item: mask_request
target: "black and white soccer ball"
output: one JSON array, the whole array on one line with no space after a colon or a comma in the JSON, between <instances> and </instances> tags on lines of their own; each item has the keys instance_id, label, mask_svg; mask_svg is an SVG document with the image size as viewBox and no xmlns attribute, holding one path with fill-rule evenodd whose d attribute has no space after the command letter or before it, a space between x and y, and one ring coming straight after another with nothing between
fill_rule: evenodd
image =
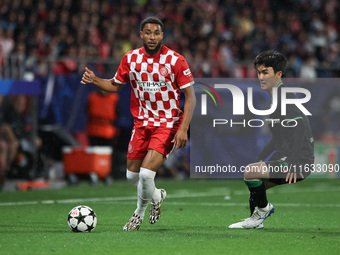
<instances>
[{"instance_id":1,"label":"black and white soccer ball","mask_svg":"<svg viewBox=\"0 0 340 255\"><path fill-rule=\"evenodd\" d=\"M90 207L84 205L80 205L75 207L69 212L67 221L69 226L73 232L90 232L94 230L97 224L97 217L95 213Z\"/></svg>"}]
</instances>

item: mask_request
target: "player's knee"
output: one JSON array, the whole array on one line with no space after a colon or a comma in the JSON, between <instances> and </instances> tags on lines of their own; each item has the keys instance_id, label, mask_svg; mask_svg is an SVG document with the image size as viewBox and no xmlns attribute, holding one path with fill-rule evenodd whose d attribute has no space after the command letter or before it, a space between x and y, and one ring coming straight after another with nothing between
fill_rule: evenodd
<instances>
[{"instance_id":1,"label":"player's knee","mask_svg":"<svg viewBox=\"0 0 340 255\"><path fill-rule=\"evenodd\" d=\"M139 174L139 178L141 183L143 184L150 181L150 180L154 180L155 176L156 173L154 171L143 168L141 168L141 170Z\"/></svg>"},{"instance_id":2,"label":"player's knee","mask_svg":"<svg viewBox=\"0 0 340 255\"><path fill-rule=\"evenodd\" d=\"M139 175L140 180L139 181L138 188L138 193L141 198L146 199L150 199L154 193L155 191L155 184L154 180L156 173L156 172L150 170L145 168L141 168Z\"/></svg>"},{"instance_id":3,"label":"player's knee","mask_svg":"<svg viewBox=\"0 0 340 255\"><path fill-rule=\"evenodd\" d=\"M247 165L245 169L244 175L244 179L249 180L257 178L257 176L258 170L256 166L252 164L248 165Z\"/></svg>"},{"instance_id":4,"label":"player's knee","mask_svg":"<svg viewBox=\"0 0 340 255\"><path fill-rule=\"evenodd\" d=\"M139 179L139 173L132 172L127 169L126 173L126 177L128 181L132 184L137 187Z\"/></svg>"},{"instance_id":5,"label":"player's knee","mask_svg":"<svg viewBox=\"0 0 340 255\"><path fill-rule=\"evenodd\" d=\"M132 172L127 169L126 174L126 179L130 182L132 182L134 180L134 176L130 173Z\"/></svg>"}]
</instances>

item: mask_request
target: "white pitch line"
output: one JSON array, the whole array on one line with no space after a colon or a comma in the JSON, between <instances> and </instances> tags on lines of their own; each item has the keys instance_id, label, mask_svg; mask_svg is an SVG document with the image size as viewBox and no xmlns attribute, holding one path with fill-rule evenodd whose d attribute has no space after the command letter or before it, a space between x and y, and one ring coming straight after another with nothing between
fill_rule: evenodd
<instances>
[{"instance_id":1,"label":"white pitch line","mask_svg":"<svg viewBox=\"0 0 340 255\"><path fill-rule=\"evenodd\" d=\"M3 206L21 206L26 205L49 204L62 204L95 202L99 202L119 204L135 203L136 199L136 196L128 196L124 197L111 197L76 199L52 200L33 201L15 202L8 202L0 203L0 207ZM233 206L247 206L249 203L232 203L228 202L222 203L192 202L172 202L167 200L167 204L172 205L184 205L207 206L224 206L228 207ZM209 193L192 193L167 195L169 199L174 198L187 198L210 197L221 197L222 200L225 195L220 193L213 192ZM276 206L289 207L327 207L336 208L340 207L340 204L315 204L293 203L275 203ZM302 193L319 192L328 191L326 192L339 191L340 188L312 188L314 189L309 188L303 189L296 188L291 190L285 190L284 193ZM236 192L227 196L244 195L249 193L245 191L243 192Z\"/></svg>"},{"instance_id":2,"label":"white pitch line","mask_svg":"<svg viewBox=\"0 0 340 255\"><path fill-rule=\"evenodd\" d=\"M28 205L35 205L41 203L38 201L29 201L27 202L8 202L0 203L0 206L10 206L17 205L15 206Z\"/></svg>"},{"instance_id":3,"label":"white pitch line","mask_svg":"<svg viewBox=\"0 0 340 255\"><path fill-rule=\"evenodd\" d=\"M24 202L8 202L0 203L0 206L15 206L26 205L47 204L64 204L75 203L96 202L110 202L121 201L125 201L129 200L134 201L136 200L136 196L128 196L126 197L111 197L93 198L75 199L53 200L32 201ZM181 198L200 197L204 197L219 196L223 197L224 196L220 194L206 193L193 193L191 194L184 194L172 195L168 195L167 198Z\"/></svg>"}]
</instances>

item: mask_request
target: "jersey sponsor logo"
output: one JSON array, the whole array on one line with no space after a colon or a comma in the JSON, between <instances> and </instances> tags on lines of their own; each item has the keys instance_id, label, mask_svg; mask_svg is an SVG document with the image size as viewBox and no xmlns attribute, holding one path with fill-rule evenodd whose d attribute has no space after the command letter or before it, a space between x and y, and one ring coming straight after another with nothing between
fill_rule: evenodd
<instances>
[{"instance_id":1,"label":"jersey sponsor logo","mask_svg":"<svg viewBox=\"0 0 340 255\"><path fill-rule=\"evenodd\" d=\"M158 82L152 81L154 82L144 81L137 81L138 86L142 87L143 88L152 88L163 87L167 86L167 83L165 82Z\"/></svg>"},{"instance_id":2,"label":"jersey sponsor logo","mask_svg":"<svg viewBox=\"0 0 340 255\"><path fill-rule=\"evenodd\" d=\"M160 74L164 77L166 77L169 73L168 69L166 67L162 67L159 71Z\"/></svg>"},{"instance_id":3,"label":"jersey sponsor logo","mask_svg":"<svg viewBox=\"0 0 340 255\"><path fill-rule=\"evenodd\" d=\"M167 83L165 82L155 82L137 81L137 85L141 88L142 88L142 91L149 92L160 92L162 87L166 87L167 85Z\"/></svg>"},{"instance_id":4,"label":"jersey sponsor logo","mask_svg":"<svg viewBox=\"0 0 340 255\"><path fill-rule=\"evenodd\" d=\"M183 73L184 75L189 77L191 74L191 72L189 68L183 71Z\"/></svg>"}]
</instances>

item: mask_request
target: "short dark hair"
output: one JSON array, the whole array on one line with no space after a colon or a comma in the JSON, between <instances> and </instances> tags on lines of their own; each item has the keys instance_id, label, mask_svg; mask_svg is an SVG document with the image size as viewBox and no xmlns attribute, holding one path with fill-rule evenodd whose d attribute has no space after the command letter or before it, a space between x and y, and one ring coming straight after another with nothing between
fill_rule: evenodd
<instances>
[{"instance_id":1,"label":"short dark hair","mask_svg":"<svg viewBox=\"0 0 340 255\"><path fill-rule=\"evenodd\" d=\"M257 55L254 61L254 68L256 69L261 65L265 66L266 67L271 67L273 68L275 73L279 72L277 71L282 71L283 75L284 74L287 63L287 58L281 53L277 51L271 50L267 50Z\"/></svg>"},{"instance_id":2,"label":"short dark hair","mask_svg":"<svg viewBox=\"0 0 340 255\"><path fill-rule=\"evenodd\" d=\"M156 24L160 25L162 32L164 29L164 25L161 20L156 17L152 17L154 16L150 17L149 17L143 20L140 25L140 31L142 31L144 27L147 23Z\"/></svg>"}]
</instances>

